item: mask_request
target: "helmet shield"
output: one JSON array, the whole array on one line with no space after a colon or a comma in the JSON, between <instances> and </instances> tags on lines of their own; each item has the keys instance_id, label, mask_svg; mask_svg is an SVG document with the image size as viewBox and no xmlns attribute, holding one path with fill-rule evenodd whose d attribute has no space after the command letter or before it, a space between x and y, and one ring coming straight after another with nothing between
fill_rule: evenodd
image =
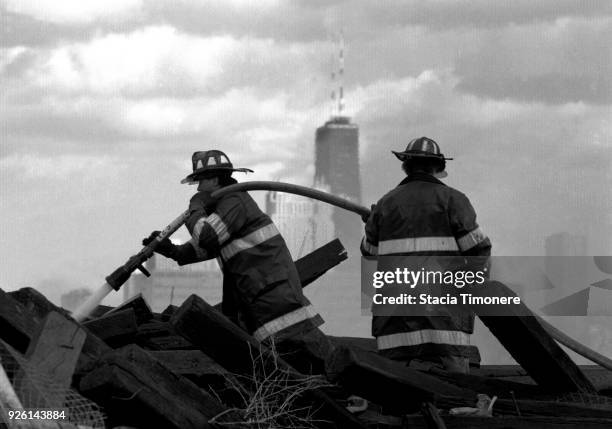
<instances>
[{"instance_id":1,"label":"helmet shield","mask_svg":"<svg viewBox=\"0 0 612 429\"><path fill-rule=\"evenodd\" d=\"M434 174L438 177L446 177L445 169L446 165L446 160L451 160L454 158L447 158L441 153L439 145L433 140L427 137L422 137L411 140L408 144L406 148L403 152L395 151L391 151L401 162L412 160L418 163L421 160L428 163L433 163L437 168L437 172Z\"/></svg>"},{"instance_id":2,"label":"helmet shield","mask_svg":"<svg viewBox=\"0 0 612 429\"><path fill-rule=\"evenodd\" d=\"M213 177L226 172L240 171L241 172L253 172L253 170L246 168L234 168L233 165L225 153L219 150L210 150L206 151L198 151L193 153L192 158L192 170L194 171L180 182L190 184L197 183L200 179Z\"/></svg>"}]
</instances>

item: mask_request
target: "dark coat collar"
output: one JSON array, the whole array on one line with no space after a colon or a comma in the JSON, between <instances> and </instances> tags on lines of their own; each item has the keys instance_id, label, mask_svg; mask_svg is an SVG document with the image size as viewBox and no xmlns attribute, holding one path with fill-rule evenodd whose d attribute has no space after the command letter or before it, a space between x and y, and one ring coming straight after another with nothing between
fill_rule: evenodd
<instances>
[{"instance_id":1,"label":"dark coat collar","mask_svg":"<svg viewBox=\"0 0 612 429\"><path fill-rule=\"evenodd\" d=\"M429 174L421 172L416 172L408 175L398 186L406 184L413 181L421 181L433 183L438 184L445 186L445 184L433 176Z\"/></svg>"}]
</instances>

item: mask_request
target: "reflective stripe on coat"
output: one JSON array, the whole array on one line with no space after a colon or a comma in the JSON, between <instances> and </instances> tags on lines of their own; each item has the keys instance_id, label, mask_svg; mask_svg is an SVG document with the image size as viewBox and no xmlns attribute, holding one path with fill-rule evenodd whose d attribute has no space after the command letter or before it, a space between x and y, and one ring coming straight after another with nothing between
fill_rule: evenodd
<instances>
[{"instance_id":1,"label":"reflective stripe on coat","mask_svg":"<svg viewBox=\"0 0 612 429\"><path fill-rule=\"evenodd\" d=\"M255 335L260 341L293 325L307 321L312 321L313 327L321 324L322 320L303 293L296 267L284 240L270 218L261 211L253 199L245 192L235 192L224 196L212 208L208 215L204 214L193 224L190 243L202 254L206 254L208 258L218 257L224 275L223 286L223 310L229 318L244 324L248 331Z\"/></svg>"},{"instance_id":2,"label":"reflective stripe on coat","mask_svg":"<svg viewBox=\"0 0 612 429\"><path fill-rule=\"evenodd\" d=\"M488 257L491 248L490 241L477 224L475 212L467 197L459 191L447 186L432 176L424 173L412 174L379 200L374 207L365 227L365 233L361 245L362 254L370 256L401 255L466 255ZM473 331L474 315L470 310L454 306L447 306L442 309L444 316L374 316L372 322L372 335L376 337L379 350L392 353L405 359L433 357L422 355L426 349L428 354L474 356L474 346L469 345L469 336ZM379 270L386 269L382 257L377 265Z\"/></svg>"}]
</instances>

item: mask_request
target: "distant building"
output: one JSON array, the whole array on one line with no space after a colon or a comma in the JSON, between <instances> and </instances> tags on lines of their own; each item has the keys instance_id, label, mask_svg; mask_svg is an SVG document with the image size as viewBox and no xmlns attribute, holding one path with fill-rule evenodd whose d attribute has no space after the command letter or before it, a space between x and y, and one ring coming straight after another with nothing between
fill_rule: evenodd
<instances>
[{"instance_id":1,"label":"distant building","mask_svg":"<svg viewBox=\"0 0 612 429\"><path fill-rule=\"evenodd\" d=\"M332 220L333 209L330 205L305 197L287 193L273 192L267 192L265 203L265 210L278 228L286 242L294 260L299 258L330 241L334 239L334 226Z\"/></svg>"},{"instance_id":2,"label":"distant building","mask_svg":"<svg viewBox=\"0 0 612 429\"><path fill-rule=\"evenodd\" d=\"M62 295L60 299L61 307L71 312L75 310L91 296L92 294L91 290L84 288L78 288L70 291Z\"/></svg>"},{"instance_id":3,"label":"distant building","mask_svg":"<svg viewBox=\"0 0 612 429\"><path fill-rule=\"evenodd\" d=\"M328 187L330 193L357 203L361 203L361 189L359 159L359 129L357 125L350 122L350 118L345 116L333 116L325 124L316 130L315 141L315 184ZM332 214L332 219L336 235L344 242L345 246L354 246L363 234L363 226L358 216L334 206Z\"/></svg>"},{"instance_id":4,"label":"distant building","mask_svg":"<svg viewBox=\"0 0 612 429\"><path fill-rule=\"evenodd\" d=\"M222 293L222 276L216 260L212 260L183 266L179 266L173 261L155 253L146 263L146 267L151 274L151 278L140 274L134 274L129 281L123 288L125 301L140 292L151 307L153 311L160 312L171 304L180 306L190 295L195 294L201 297L212 305L221 301Z\"/></svg>"}]
</instances>

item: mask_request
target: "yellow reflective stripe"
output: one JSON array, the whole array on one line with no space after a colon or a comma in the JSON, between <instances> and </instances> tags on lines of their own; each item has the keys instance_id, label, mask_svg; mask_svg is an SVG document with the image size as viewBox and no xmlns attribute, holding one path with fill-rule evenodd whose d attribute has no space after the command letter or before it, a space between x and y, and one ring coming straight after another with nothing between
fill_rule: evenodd
<instances>
[{"instance_id":1,"label":"yellow reflective stripe","mask_svg":"<svg viewBox=\"0 0 612 429\"><path fill-rule=\"evenodd\" d=\"M477 245L483 241L487 239L487 236L483 233L479 227L473 230L465 235L457 239L457 243L461 251L465 251Z\"/></svg>"},{"instance_id":2,"label":"yellow reflective stripe","mask_svg":"<svg viewBox=\"0 0 612 429\"><path fill-rule=\"evenodd\" d=\"M379 350L394 348L405 346L414 346L427 343L455 345L470 345L470 335L464 332L460 331L442 330L426 329L424 330L398 333L377 337L377 345Z\"/></svg>"},{"instance_id":3,"label":"yellow reflective stripe","mask_svg":"<svg viewBox=\"0 0 612 429\"><path fill-rule=\"evenodd\" d=\"M212 214L208 216L205 220L206 223L210 225L217 235L218 239L219 245L223 245L230 237L226 224L222 220L216 213L212 213Z\"/></svg>"},{"instance_id":4,"label":"yellow reflective stripe","mask_svg":"<svg viewBox=\"0 0 612 429\"><path fill-rule=\"evenodd\" d=\"M253 337L259 341L262 341L270 336L275 334L284 329L303 321L314 317L318 314L314 309L312 305L307 305L309 306L302 307L270 321L261 326L253 333Z\"/></svg>"},{"instance_id":5,"label":"yellow reflective stripe","mask_svg":"<svg viewBox=\"0 0 612 429\"><path fill-rule=\"evenodd\" d=\"M362 248L369 254L373 256L378 254L378 247L368 242L366 237L364 236L362 240Z\"/></svg>"},{"instance_id":6,"label":"yellow reflective stripe","mask_svg":"<svg viewBox=\"0 0 612 429\"><path fill-rule=\"evenodd\" d=\"M204 223L206 219L205 217L200 217L194 226L192 232L192 237L193 241L197 244L199 243L201 233Z\"/></svg>"},{"instance_id":7,"label":"yellow reflective stripe","mask_svg":"<svg viewBox=\"0 0 612 429\"><path fill-rule=\"evenodd\" d=\"M275 236L280 234L274 223L270 223L241 238L235 239L222 248L220 253L225 262L238 253L242 251L250 249Z\"/></svg>"},{"instance_id":8,"label":"yellow reflective stripe","mask_svg":"<svg viewBox=\"0 0 612 429\"><path fill-rule=\"evenodd\" d=\"M454 237L418 237L416 238L408 238L380 241L378 245L378 254L380 255L400 253L421 252L426 251L458 251L459 249L456 241Z\"/></svg>"}]
</instances>

